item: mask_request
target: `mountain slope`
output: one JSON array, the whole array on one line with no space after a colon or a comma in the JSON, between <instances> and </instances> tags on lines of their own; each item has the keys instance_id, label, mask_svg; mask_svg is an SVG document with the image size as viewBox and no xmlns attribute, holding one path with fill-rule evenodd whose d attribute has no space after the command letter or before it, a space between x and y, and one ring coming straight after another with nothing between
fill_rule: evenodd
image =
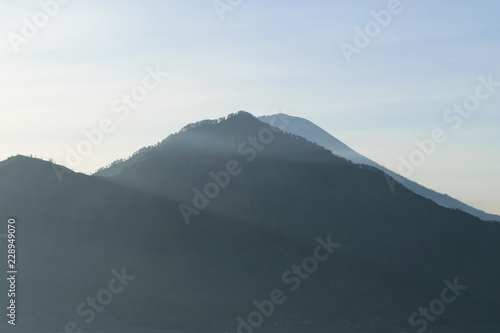
<instances>
[{"instance_id":1,"label":"mountain slope","mask_svg":"<svg viewBox=\"0 0 500 333\"><path fill-rule=\"evenodd\" d=\"M430 199L444 207L458 209L480 218L485 221L495 221L500 222L500 216L486 213L470 206L462 202L447 195L436 192L395 173L358 153L343 143L315 124L305 119L284 114L279 114L275 115L258 117L258 119L267 123L278 121L282 130L301 136L330 150L335 154L345 158L355 163L368 165L376 168L382 171L407 188L420 195ZM393 180L388 179L388 186L392 187Z\"/></svg>"},{"instance_id":2,"label":"mountain slope","mask_svg":"<svg viewBox=\"0 0 500 333\"><path fill-rule=\"evenodd\" d=\"M383 173L373 168L355 165L333 155L328 151L299 137L278 133L270 143L257 152L255 160L246 163L245 158L253 155L238 154L238 147L247 148L251 137L256 138L261 130L268 127L247 113L238 113L221 122L207 121L192 125L144 153L140 160L110 180L125 186L195 207L192 201L196 193L203 192L204 187L214 180L209 173L224 170L230 160L238 161L242 169L241 175L231 178L229 185L210 201L207 207L189 215L190 226L204 226L204 214L209 213L224 219L229 218L231 229L243 225L265 233L254 241L255 246L268 239L267 233L296 240L312 240L320 234L336 231L340 238L353 243L349 251L356 265L342 268L342 281L350 281L346 274L356 274L355 283L349 287L343 283L341 288L351 289L357 307L366 300L358 288L363 284L372 294L368 313L381 305L375 305L392 286L402 286L397 293L389 292L401 308L407 308L408 302L398 298L399 293L409 300L426 293L424 280L431 277L417 270L422 269L437 272L435 276L444 276L454 271L466 273L469 259L462 257L467 234L474 234L474 247L492 236L482 232L491 227L467 214L442 208L396 184L397 194L390 191ZM408 287L403 281L413 275L422 287L416 295L403 290ZM373 286L358 274L376 275L380 278ZM492 260L497 250L492 248L487 260ZM302 305L313 301L303 294ZM416 259L418 269L408 267L409 262L415 264ZM341 292L348 304L354 301ZM469 223L478 223L477 230ZM373 290L385 290L381 294ZM484 251L476 248L477 253Z\"/></svg>"},{"instance_id":3,"label":"mountain slope","mask_svg":"<svg viewBox=\"0 0 500 333\"><path fill-rule=\"evenodd\" d=\"M498 261L500 228L457 210L446 209L396 184L397 195L389 190L383 173L374 168L354 164L302 138L275 130L247 113L238 113L220 121L205 121L189 126L150 149L115 177L99 177L67 172L60 183L50 163L23 157L8 161L0 170L0 221L13 215L18 218L19 252L23 268L19 284L24 290L18 301L23 305L22 316L37 315L37 333L44 324L52 330L62 331L67 320L75 320L83 330L94 329L109 316L116 318L109 325L144 323L163 328L186 328L187 324L235 331L238 325L237 317L247 318L256 308L255 303L270 299L272 290L280 289L286 298L262 324L266 327L282 326L286 330L300 322L312 325L344 328L367 327L409 329L408 316L437 297L443 288L443 279L453 281L455 277L469 288L431 325L449 328L483 328L500 324L497 317L500 268ZM87 297L93 297L109 283L112 269L122 269L136 277L89 325L74 310ZM340 244L314 269L310 266L318 245L318 238ZM184 205L199 211L186 217L179 208ZM297 275L295 267L306 266ZM5 262L0 261L0 270L6 269Z\"/></svg>"}]
</instances>

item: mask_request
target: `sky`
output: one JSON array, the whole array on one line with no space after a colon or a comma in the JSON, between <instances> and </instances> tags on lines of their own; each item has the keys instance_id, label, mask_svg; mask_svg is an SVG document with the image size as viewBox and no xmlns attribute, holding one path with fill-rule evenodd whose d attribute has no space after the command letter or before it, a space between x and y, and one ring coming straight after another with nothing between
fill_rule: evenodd
<instances>
[{"instance_id":1,"label":"sky","mask_svg":"<svg viewBox=\"0 0 500 333\"><path fill-rule=\"evenodd\" d=\"M258 116L281 112L309 119L358 152L386 167L438 192L445 193L486 212L500 214L500 20L500 2L493 0L472 1L456 0L384 0L265 1L261 0L84 0L0 0L0 160L19 154L49 159L78 171L89 174L119 158L124 158L141 148L156 143L191 122L222 117L242 109Z\"/></svg>"}]
</instances>

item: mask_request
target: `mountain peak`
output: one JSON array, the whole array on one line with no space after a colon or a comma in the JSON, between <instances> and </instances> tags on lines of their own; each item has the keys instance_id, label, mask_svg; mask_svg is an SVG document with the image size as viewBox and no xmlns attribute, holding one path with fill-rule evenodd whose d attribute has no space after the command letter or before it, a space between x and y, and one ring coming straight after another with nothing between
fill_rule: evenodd
<instances>
[{"instance_id":1,"label":"mountain peak","mask_svg":"<svg viewBox=\"0 0 500 333\"><path fill-rule=\"evenodd\" d=\"M23 155L17 155L0 162L0 172L4 175L6 179L13 179L20 176L25 179L30 178L52 178L56 181L60 178L62 174L69 173L73 174L75 172L63 166L52 163L54 162L43 160L43 159L31 157Z\"/></svg>"},{"instance_id":2,"label":"mountain peak","mask_svg":"<svg viewBox=\"0 0 500 333\"><path fill-rule=\"evenodd\" d=\"M36 158L18 154L19 155L12 156L3 161L0 162L0 168L3 167L10 165L20 166L22 164L39 164L45 162L45 163L47 162L42 159Z\"/></svg>"},{"instance_id":3,"label":"mountain peak","mask_svg":"<svg viewBox=\"0 0 500 333\"><path fill-rule=\"evenodd\" d=\"M227 118L237 117L244 118L255 118L252 114L246 111L242 110L239 111L228 115Z\"/></svg>"}]
</instances>

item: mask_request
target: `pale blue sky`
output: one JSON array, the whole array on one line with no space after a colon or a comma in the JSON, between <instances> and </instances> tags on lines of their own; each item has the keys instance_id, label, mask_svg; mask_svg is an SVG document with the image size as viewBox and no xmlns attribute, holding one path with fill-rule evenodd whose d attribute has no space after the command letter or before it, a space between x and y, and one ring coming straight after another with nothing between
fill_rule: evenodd
<instances>
[{"instance_id":1,"label":"pale blue sky","mask_svg":"<svg viewBox=\"0 0 500 333\"><path fill-rule=\"evenodd\" d=\"M409 178L488 212L500 214L500 87L455 131L442 119L445 111L474 92L479 76L500 81L500 2L493 0L480 2L457 0L401 0L399 14L393 14L390 23L374 36L370 44L347 62L339 46L343 42L353 44L355 26L363 29L373 18L370 13L386 9L389 1L283 1L243 0L220 20L211 0L119 1L73 0L59 8L59 12L15 53L9 39L9 33L21 34L25 17L30 19L42 9L37 1L0 1L0 134L0 161L17 153L55 159L59 164L66 164L67 146L75 147L84 137L81 131L95 129L103 118L109 118L115 127L74 170L87 173L164 138L190 122L222 116L243 109L257 116L284 111L310 119L359 152L397 172L399 156L407 156L416 148L414 140L427 138L433 129L442 127L449 137ZM154 69L159 64L171 75L123 120L112 112L111 103L143 81L148 66Z\"/></svg>"}]
</instances>

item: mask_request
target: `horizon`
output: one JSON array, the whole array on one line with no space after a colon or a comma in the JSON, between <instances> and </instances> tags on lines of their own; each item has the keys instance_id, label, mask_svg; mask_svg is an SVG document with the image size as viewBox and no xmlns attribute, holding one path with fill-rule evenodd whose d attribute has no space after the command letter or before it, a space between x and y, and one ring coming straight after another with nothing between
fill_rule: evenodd
<instances>
[{"instance_id":1,"label":"horizon","mask_svg":"<svg viewBox=\"0 0 500 333\"><path fill-rule=\"evenodd\" d=\"M292 128L287 128L290 124L283 116L311 124L321 132L325 132L322 128L304 118L293 116L283 113L279 113L271 115L265 115L257 117L246 111L240 109L240 111L232 113L227 116L216 119L205 119L200 121L209 120L219 122L226 120L231 116L243 113L248 114L256 119L261 121L265 124L272 124L284 132L288 132L294 135L302 136L294 131ZM88 176L97 175L100 171L112 168L115 162L123 163L132 158L143 149L150 148L154 148L164 141L160 141L155 144L144 147L126 157L114 161L111 164L104 166L93 172L87 173L82 172ZM60 165L56 163L53 159L44 159L44 157L19 155L9 157L8 159L18 157L20 156L32 159L41 160L46 162L53 163L53 167L56 177L61 181L63 180L62 175L66 172L59 168ZM390 175L386 178L388 187L394 192L394 185L397 181L392 179ZM70 156L70 162L75 161L74 158L85 158L76 151L73 151L67 156ZM192 127L191 125L197 125L197 122L186 125L178 131L168 136L180 133L186 128L188 129ZM308 138L304 138L311 143L320 143ZM467 212L466 207L458 207L458 209ZM80 171L75 171L73 167L63 166L78 173ZM259 118L272 118L268 121L262 120ZM330 151L335 155L342 156L335 151ZM89 143L94 143L91 137L89 137ZM337 139L326 132L332 139L336 140ZM317 135L319 131L315 131L313 136ZM402 185L406 187L404 179ZM363 164L363 163L353 161L354 163ZM492 214L492 213L482 211L487 214ZM469 214L476 215L475 213L469 212ZM439 202L438 205L442 205Z\"/></svg>"}]
</instances>

